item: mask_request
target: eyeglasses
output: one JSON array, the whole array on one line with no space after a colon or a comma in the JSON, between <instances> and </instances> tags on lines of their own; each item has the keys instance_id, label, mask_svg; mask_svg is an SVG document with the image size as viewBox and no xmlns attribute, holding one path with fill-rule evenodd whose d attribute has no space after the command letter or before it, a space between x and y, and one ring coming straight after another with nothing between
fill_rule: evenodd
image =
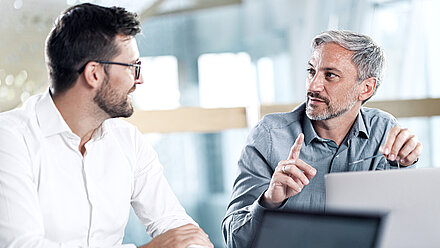
<instances>
[{"instance_id":1,"label":"eyeglasses","mask_svg":"<svg viewBox=\"0 0 440 248\"><path fill-rule=\"evenodd\" d=\"M92 61L102 64L111 64L125 66L130 67L130 69L134 67L135 69L135 80L137 80L140 78L141 62L142 61L137 61L137 62L133 64L131 63L124 63L108 61L92 60L90 61L89 61L83 66L78 70L78 73L82 73L84 70L87 64Z\"/></svg>"}]
</instances>

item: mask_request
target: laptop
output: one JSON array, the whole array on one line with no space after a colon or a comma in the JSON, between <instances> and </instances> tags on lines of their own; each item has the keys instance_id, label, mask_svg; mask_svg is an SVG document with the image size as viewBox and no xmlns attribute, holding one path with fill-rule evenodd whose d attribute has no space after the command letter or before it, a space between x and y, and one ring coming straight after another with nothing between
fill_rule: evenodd
<instances>
[{"instance_id":1,"label":"laptop","mask_svg":"<svg viewBox=\"0 0 440 248\"><path fill-rule=\"evenodd\" d=\"M262 221L257 231L256 236L251 247L258 248L270 248L274 247L279 248L319 248L323 247L328 248L368 248L377 247L383 216L382 214L353 213L307 212L302 212L296 211L290 212L270 210L264 211Z\"/></svg>"},{"instance_id":2,"label":"laptop","mask_svg":"<svg viewBox=\"0 0 440 248\"><path fill-rule=\"evenodd\" d=\"M381 247L387 248L424 247L440 247L440 168L423 169L407 169L380 171L333 173L327 175L325 179L326 187L326 210L333 211L353 210L366 211L389 211L383 232Z\"/></svg>"}]
</instances>

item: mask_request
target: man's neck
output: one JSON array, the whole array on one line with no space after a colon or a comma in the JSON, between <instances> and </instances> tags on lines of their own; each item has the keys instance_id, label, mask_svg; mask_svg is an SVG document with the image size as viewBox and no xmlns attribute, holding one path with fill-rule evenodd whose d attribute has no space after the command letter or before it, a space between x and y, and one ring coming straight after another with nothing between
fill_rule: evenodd
<instances>
[{"instance_id":1,"label":"man's neck","mask_svg":"<svg viewBox=\"0 0 440 248\"><path fill-rule=\"evenodd\" d=\"M104 114L103 111L97 109L91 101L89 96L82 94L75 94L75 90L69 90L69 92L58 95L53 96L53 100L55 105L59 111L66 123L70 128L72 132L79 136L81 140L79 149L83 155L85 151L84 146L91 138L94 132L108 117L108 115Z\"/></svg>"},{"instance_id":2,"label":"man's neck","mask_svg":"<svg viewBox=\"0 0 440 248\"><path fill-rule=\"evenodd\" d=\"M352 109L338 117L332 118L328 120L312 121L313 126L315 131L319 137L332 140L339 146L342 142L354 123L358 114L360 110L360 106L355 105Z\"/></svg>"}]
</instances>

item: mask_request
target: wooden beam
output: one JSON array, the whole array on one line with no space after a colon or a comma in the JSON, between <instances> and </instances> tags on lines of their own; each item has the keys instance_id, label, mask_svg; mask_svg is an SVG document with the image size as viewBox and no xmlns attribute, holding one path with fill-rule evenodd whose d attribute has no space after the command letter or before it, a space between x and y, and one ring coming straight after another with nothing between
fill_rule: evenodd
<instances>
[{"instance_id":1,"label":"wooden beam","mask_svg":"<svg viewBox=\"0 0 440 248\"><path fill-rule=\"evenodd\" d=\"M388 101L372 101L365 104L366 107L377 108L390 113L397 118L416 117L421 117L440 116L440 98L426 98L424 99L398 100ZM282 112L287 112L291 111L301 103L296 104L269 105L262 105L260 109L260 118L269 113Z\"/></svg>"},{"instance_id":2,"label":"wooden beam","mask_svg":"<svg viewBox=\"0 0 440 248\"><path fill-rule=\"evenodd\" d=\"M138 127L141 132L145 133L196 132L218 132L226 129L247 128L247 115L245 106L235 108L214 108L210 109L202 108L182 108L171 110L143 111L136 110L132 117L126 120ZM392 114L398 118L440 116L440 98L428 98L426 99L400 100L390 101L376 101L368 102L365 106L381 109ZM292 111L298 104L266 105L260 105L260 115L261 117L269 113Z\"/></svg>"},{"instance_id":3,"label":"wooden beam","mask_svg":"<svg viewBox=\"0 0 440 248\"><path fill-rule=\"evenodd\" d=\"M260 108L260 119L267 114L274 113L290 112L291 111L299 105L299 103L294 103L296 104L271 104L261 105Z\"/></svg>"},{"instance_id":4,"label":"wooden beam","mask_svg":"<svg viewBox=\"0 0 440 248\"><path fill-rule=\"evenodd\" d=\"M213 109L199 108L181 108L172 110L150 111L144 111L136 110L133 115L133 116L127 119L129 122L137 126L142 133L152 133L187 132L215 132L227 129L246 128L247 126L246 109L243 107L238 107L236 108L217 108Z\"/></svg>"},{"instance_id":5,"label":"wooden beam","mask_svg":"<svg viewBox=\"0 0 440 248\"><path fill-rule=\"evenodd\" d=\"M440 116L440 98L426 98L424 99L401 100L387 101L377 101L367 102L365 105L368 107L377 108L383 110L392 114L398 118L415 117L419 117Z\"/></svg>"}]
</instances>

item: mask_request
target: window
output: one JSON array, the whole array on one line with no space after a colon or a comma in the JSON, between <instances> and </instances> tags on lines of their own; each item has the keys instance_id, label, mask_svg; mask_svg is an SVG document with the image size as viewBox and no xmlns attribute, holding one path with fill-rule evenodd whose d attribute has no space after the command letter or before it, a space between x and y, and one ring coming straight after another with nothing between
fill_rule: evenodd
<instances>
[{"instance_id":1,"label":"window","mask_svg":"<svg viewBox=\"0 0 440 248\"><path fill-rule=\"evenodd\" d=\"M180 96L178 84L178 67L177 58L173 56L160 56L156 57L142 57L141 60L142 64L141 71L144 82L142 85L138 85L136 89L133 93L133 104L137 109L146 110L155 110L176 108L180 106L179 100Z\"/></svg>"}]
</instances>

